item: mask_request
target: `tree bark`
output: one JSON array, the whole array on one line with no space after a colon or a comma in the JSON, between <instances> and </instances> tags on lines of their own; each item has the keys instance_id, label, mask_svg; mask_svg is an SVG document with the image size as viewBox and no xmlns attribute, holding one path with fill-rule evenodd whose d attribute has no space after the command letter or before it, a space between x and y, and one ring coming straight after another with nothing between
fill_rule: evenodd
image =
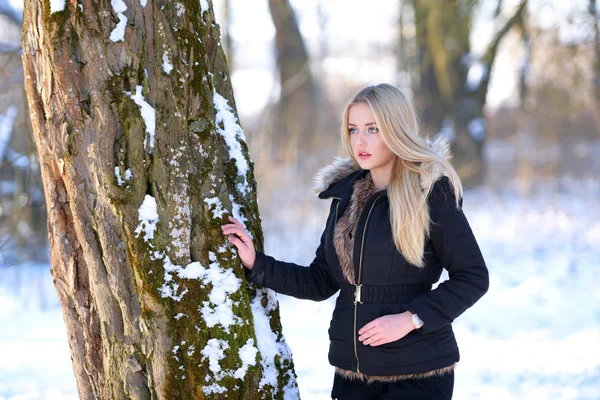
<instances>
[{"instance_id":1,"label":"tree bark","mask_svg":"<svg viewBox=\"0 0 600 400\"><path fill-rule=\"evenodd\" d=\"M491 72L500 42L509 30L523 18L527 2L523 0L517 8L514 14L495 35L481 59L476 60L471 52L470 33L472 14L476 4L475 0L463 1L454 0L441 3L429 0L413 0L418 52L419 56L420 82L415 94L416 108L422 112L422 125L427 134L439 134L448 136L452 144L455 168L468 186L482 183L485 177L485 163L483 159L483 148L487 131L487 126L483 111L485 105ZM480 75L475 80L473 75Z\"/></svg>"},{"instance_id":2,"label":"tree bark","mask_svg":"<svg viewBox=\"0 0 600 400\"><path fill-rule=\"evenodd\" d=\"M316 132L318 124L316 107L317 101L316 86L310 68L308 52L302 38L294 12L288 0L269 0L269 7L276 31L275 42L276 40L277 64L280 76L280 97L275 117L272 152L288 162L294 162L299 160L298 155L313 150L315 146Z\"/></svg>"},{"instance_id":3,"label":"tree bark","mask_svg":"<svg viewBox=\"0 0 600 400\"><path fill-rule=\"evenodd\" d=\"M62 306L80 399L250 399L299 398L290 352L282 336L276 299L272 292L248 286L233 247L223 237L220 226L230 214L244 220L259 249L263 241L256 198L256 184L243 133L237 122L231 84L211 4L207 1L141 2L67 2L63 11L51 12L49 1L27 0L24 7L23 34L23 60L26 89L45 190L53 277ZM119 25L125 28L120 38Z\"/></svg>"}]
</instances>

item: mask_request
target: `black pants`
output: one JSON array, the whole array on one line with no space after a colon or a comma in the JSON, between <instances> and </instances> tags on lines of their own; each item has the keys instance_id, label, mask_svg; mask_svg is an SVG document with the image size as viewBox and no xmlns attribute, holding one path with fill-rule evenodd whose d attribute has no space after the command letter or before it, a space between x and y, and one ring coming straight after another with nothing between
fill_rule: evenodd
<instances>
[{"instance_id":1,"label":"black pants","mask_svg":"<svg viewBox=\"0 0 600 400\"><path fill-rule=\"evenodd\" d=\"M333 400L450 400L452 396L454 384L454 371L444 375L418 379L408 379L390 383L374 382L369 384L359 381L352 381L335 374L332 392L331 395Z\"/></svg>"}]
</instances>

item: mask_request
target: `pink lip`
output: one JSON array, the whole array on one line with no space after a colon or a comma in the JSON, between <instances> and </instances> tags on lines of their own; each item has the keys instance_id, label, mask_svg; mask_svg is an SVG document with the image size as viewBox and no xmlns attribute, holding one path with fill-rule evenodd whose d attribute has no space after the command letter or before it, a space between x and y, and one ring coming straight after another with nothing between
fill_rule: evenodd
<instances>
[{"instance_id":1,"label":"pink lip","mask_svg":"<svg viewBox=\"0 0 600 400\"><path fill-rule=\"evenodd\" d=\"M372 155L368 154L370 155L358 155L359 158L363 160L364 160L370 157Z\"/></svg>"}]
</instances>

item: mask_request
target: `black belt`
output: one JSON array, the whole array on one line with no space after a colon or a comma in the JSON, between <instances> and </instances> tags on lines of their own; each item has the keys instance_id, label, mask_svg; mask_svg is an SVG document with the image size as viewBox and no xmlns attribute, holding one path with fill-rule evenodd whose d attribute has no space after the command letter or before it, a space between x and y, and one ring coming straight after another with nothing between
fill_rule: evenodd
<instances>
[{"instance_id":1,"label":"black belt","mask_svg":"<svg viewBox=\"0 0 600 400\"><path fill-rule=\"evenodd\" d=\"M342 284L339 299L343 301L357 301L360 303L401 303L409 301L421 294L431 290L431 284L424 283L422 284L390 285L367 285L363 284L359 285Z\"/></svg>"}]
</instances>

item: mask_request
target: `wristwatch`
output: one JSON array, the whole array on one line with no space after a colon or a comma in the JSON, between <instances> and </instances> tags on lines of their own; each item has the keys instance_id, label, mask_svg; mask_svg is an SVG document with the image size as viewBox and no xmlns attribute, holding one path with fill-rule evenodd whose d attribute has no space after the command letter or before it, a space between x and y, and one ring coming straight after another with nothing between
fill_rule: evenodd
<instances>
[{"instance_id":1,"label":"wristwatch","mask_svg":"<svg viewBox=\"0 0 600 400\"><path fill-rule=\"evenodd\" d=\"M424 324L424 323L419 317L417 314L412 314L412 322L416 328L417 329L421 328Z\"/></svg>"}]
</instances>

